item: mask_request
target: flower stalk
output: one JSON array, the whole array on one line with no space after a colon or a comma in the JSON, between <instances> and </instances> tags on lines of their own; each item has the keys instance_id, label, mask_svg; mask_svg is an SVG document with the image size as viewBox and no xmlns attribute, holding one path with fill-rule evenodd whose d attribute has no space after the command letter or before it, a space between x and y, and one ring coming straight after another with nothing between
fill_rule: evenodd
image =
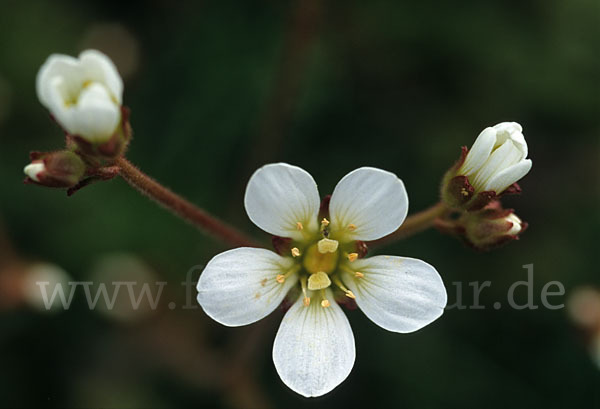
<instances>
[{"instance_id":1,"label":"flower stalk","mask_svg":"<svg viewBox=\"0 0 600 409\"><path fill-rule=\"evenodd\" d=\"M428 229L434 226L436 220L443 217L449 213L450 211L444 203L440 202L422 211L407 217L402 225L394 232L382 238L372 241L366 243L369 248L386 244L409 237L413 235Z\"/></svg>"},{"instance_id":2,"label":"flower stalk","mask_svg":"<svg viewBox=\"0 0 600 409\"><path fill-rule=\"evenodd\" d=\"M214 237L224 242L233 246L256 247L263 247L255 241L231 226L220 220L163 186L152 178L141 171L124 157L120 157L115 160L114 164L119 167L119 174L129 185L133 187L141 193L153 200L177 216L185 220Z\"/></svg>"}]
</instances>

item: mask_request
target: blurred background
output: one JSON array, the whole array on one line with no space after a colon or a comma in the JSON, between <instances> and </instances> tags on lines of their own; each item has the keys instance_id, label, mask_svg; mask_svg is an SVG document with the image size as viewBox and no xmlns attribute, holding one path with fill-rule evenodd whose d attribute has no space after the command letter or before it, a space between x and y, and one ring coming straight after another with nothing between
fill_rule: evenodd
<instances>
[{"instance_id":1,"label":"blurred background","mask_svg":"<svg viewBox=\"0 0 600 409\"><path fill-rule=\"evenodd\" d=\"M0 405L4 407L220 407L233 408L378 406L400 408L600 408L600 273L596 256L600 239L600 50L600 3L594 0L424 1L221 1L217 2L7 1L0 3ZM479 296L483 309L451 309L439 320L414 335L386 333L358 311L347 311L356 337L357 362L349 378L329 395L309 400L296 395L279 380L271 360L272 344L283 310L255 325L234 329L222 327L196 308L195 297L181 285L187 274L196 282L202 265L225 248L133 191L120 179L87 187L68 199L64 192L22 184L29 151L61 149L64 138L34 94L36 72L51 52L75 55L85 48L97 48L112 57L125 81L125 104L131 108L134 133L128 159L166 185L257 238L270 239L248 221L243 208L244 185L257 166L281 160L303 167L316 178L324 195L350 170L366 164L393 171L405 181L413 213L436 202L441 175L457 158L462 144L470 146L481 129L506 120L522 123L534 167L521 184L524 193L503 202L531 225L520 241L489 253L476 253L453 238L431 230L376 251L419 258L435 265L445 280L451 305L461 285L464 306L473 302L471 282L492 282ZM158 307L134 310L120 299L113 310L88 307L83 291L76 292L70 310L45 310L33 283L41 281L166 282ZM514 310L504 306L510 285L527 278L524 264L534 264L533 298L539 306L542 288L549 281L561 281L567 293L550 299L563 309ZM515 292L520 303L527 302L523 287Z\"/></svg>"}]
</instances>

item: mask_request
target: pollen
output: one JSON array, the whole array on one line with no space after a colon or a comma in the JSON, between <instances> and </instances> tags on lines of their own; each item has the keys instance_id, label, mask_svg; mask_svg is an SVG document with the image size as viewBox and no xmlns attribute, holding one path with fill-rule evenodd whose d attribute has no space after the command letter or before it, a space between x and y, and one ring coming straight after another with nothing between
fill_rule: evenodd
<instances>
[{"instance_id":1,"label":"pollen","mask_svg":"<svg viewBox=\"0 0 600 409\"><path fill-rule=\"evenodd\" d=\"M339 244L337 240L333 240L325 238L321 239L318 243L318 251L323 254L328 253L333 253L337 251L338 247Z\"/></svg>"},{"instance_id":2,"label":"pollen","mask_svg":"<svg viewBox=\"0 0 600 409\"><path fill-rule=\"evenodd\" d=\"M345 293L346 296L352 299L355 299L356 298L354 294L351 290L347 290Z\"/></svg>"},{"instance_id":3,"label":"pollen","mask_svg":"<svg viewBox=\"0 0 600 409\"><path fill-rule=\"evenodd\" d=\"M303 304L306 308L307 307L310 305L310 301L311 301L310 297L304 297L303 300Z\"/></svg>"},{"instance_id":4,"label":"pollen","mask_svg":"<svg viewBox=\"0 0 600 409\"><path fill-rule=\"evenodd\" d=\"M468 196L469 194L467 190L463 187L460 192L463 196Z\"/></svg>"},{"instance_id":5,"label":"pollen","mask_svg":"<svg viewBox=\"0 0 600 409\"><path fill-rule=\"evenodd\" d=\"M300 231L304 229L302 228L304 228L302 223L298 221L296 224L296 229Z\"/></svg>"},{"instance_id":6,"label":"pollen","mask_svg":"<svg viewBox=\"0 0 600 409\"><path fill-rule=\"evenodd\" d=\"M301 254L300 250L296 247L295 247L291 249L291 253L293 257L299 257Z\"/></svg>"},{"instance_id":7,"label":"pollen","mask_svg":"<svg viewBox=\"0 0 600 409\"><path fill-rule=\"evenodd\" d=\"M324 272L321 271L311 275L308 279L308 289L314 291L323 289L328 287L331 285L331 281L328 275Z\"/></svg>"},{"instance_id":8,"label":"pollen","mask_svg":"<svg viewBox=\"0 0 600 409\"><path fill-rule=\"evenodd\" d=\"M284 283L286 278L285 275L279 274L276 277L276 281L281 284L283 284Z\"/></svg>"},{"instance_id":9,"label":"pollen","mask_svg":"<svg viewBox=\"0 0 600 409\"><path fill-rule=\"evenodd\" d=\"M263 286L263 288L266 284L268 280L269 279L265 278L261 281L261 286Z\"/></svg>"},{"instance_id":10,"label":"pollen","mask_svg":"<svg viewBox=\"0 0 600 409\"><path fill-rule=\"evenodd\" d=\"M353 231L356 230L357 226L354 224L349 224L347 227L347 228L349 231Z\"/></svg>"},{"instance_id":11,"label":"pollen","mask_svg":"<svg viewBox=\"0 0 600 409\"><path fill-rule=\"evenodd\" d=\"M323 227L327 227L330 223L328 219L327 218L323 218L323 220L321 222L321 226Z\"/></svg>"},{"instance_id":12,"label":"pollen","mask_svg":"<svg viewBox=\"0 0 600 409\"><path fill-rule=\"evenodd\" d=\"M325 299L321 301L321 306L324 308L330 307L331 304L330 303L327 299Z\"/></svg>"},{"instance_id":13,"label":"pollen","mask_svg":"<svg viewBox=\"0 0 600 409\"><path fill-rule=\"evenodd\" d=\"M358 258L358 254L356 253L349 253L347 256L347 257L350 262L354 262Z\"/></svg>"},{"instance_id":14,"label":"pollen","mask_svg":"<svg viewBox=\"0 0 600 409\"><path fill-rule=\"evenodd\" d=\"M358 278L364 278L364 274L360 272L359 273L358 271L354 273L355 277Z\"/></svg>"}]
</instances>

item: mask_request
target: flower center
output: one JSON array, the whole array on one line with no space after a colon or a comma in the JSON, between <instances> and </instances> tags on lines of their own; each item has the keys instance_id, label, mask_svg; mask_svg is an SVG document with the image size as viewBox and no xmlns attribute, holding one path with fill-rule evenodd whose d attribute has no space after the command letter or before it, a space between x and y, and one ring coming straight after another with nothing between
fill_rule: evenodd
<instances>
[{"instance_id":1,"label":"flower center","mask_svg":"<svg viewBox=\"0 0 600 409\"><path fill-rule=\"evenodd\" d=\"M337 248L338 242L334 240L324 239L312 245L306 250L303 260L303 265L307 272L311 274L315 274L319 272L327 273L331 273L336 269L339 256Z\"/></svg>"}]
</instances>

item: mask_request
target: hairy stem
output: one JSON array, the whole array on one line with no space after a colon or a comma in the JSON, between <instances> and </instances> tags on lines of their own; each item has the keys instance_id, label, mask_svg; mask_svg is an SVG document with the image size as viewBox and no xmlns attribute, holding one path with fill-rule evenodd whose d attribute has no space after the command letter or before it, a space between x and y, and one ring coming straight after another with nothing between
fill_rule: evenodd
<instances>
[{"instance_id":1,"label":"hairy stem","mask_svg":"<svg viewBox=\"0 0 600 409\"><path fill-rule=\"evenodd\" d=\"M218 219L165 187L144 173L132 164L125 157L120 157L115 161L115 165L119 167L119 174L127 183L177 216L185 220L214 237L224 242L233 246L262 247L253 240L233 227Z\"/></svg>"},{"instance_id":2,"label":"hairy stem","mask_svg":"<svg viewBox=\"0 0 600 409\"><path fill-rule=\"evenodd\" d=\"M440 202L422 211L407 217L402 225L394 232L380 239L368 242L367 245L371 247L379 246L384 244L388 244L395 241L408 237L425 230L433 226L436 219L446 214L449 210L444 204Z\"/></svg>"}]
</instances>

